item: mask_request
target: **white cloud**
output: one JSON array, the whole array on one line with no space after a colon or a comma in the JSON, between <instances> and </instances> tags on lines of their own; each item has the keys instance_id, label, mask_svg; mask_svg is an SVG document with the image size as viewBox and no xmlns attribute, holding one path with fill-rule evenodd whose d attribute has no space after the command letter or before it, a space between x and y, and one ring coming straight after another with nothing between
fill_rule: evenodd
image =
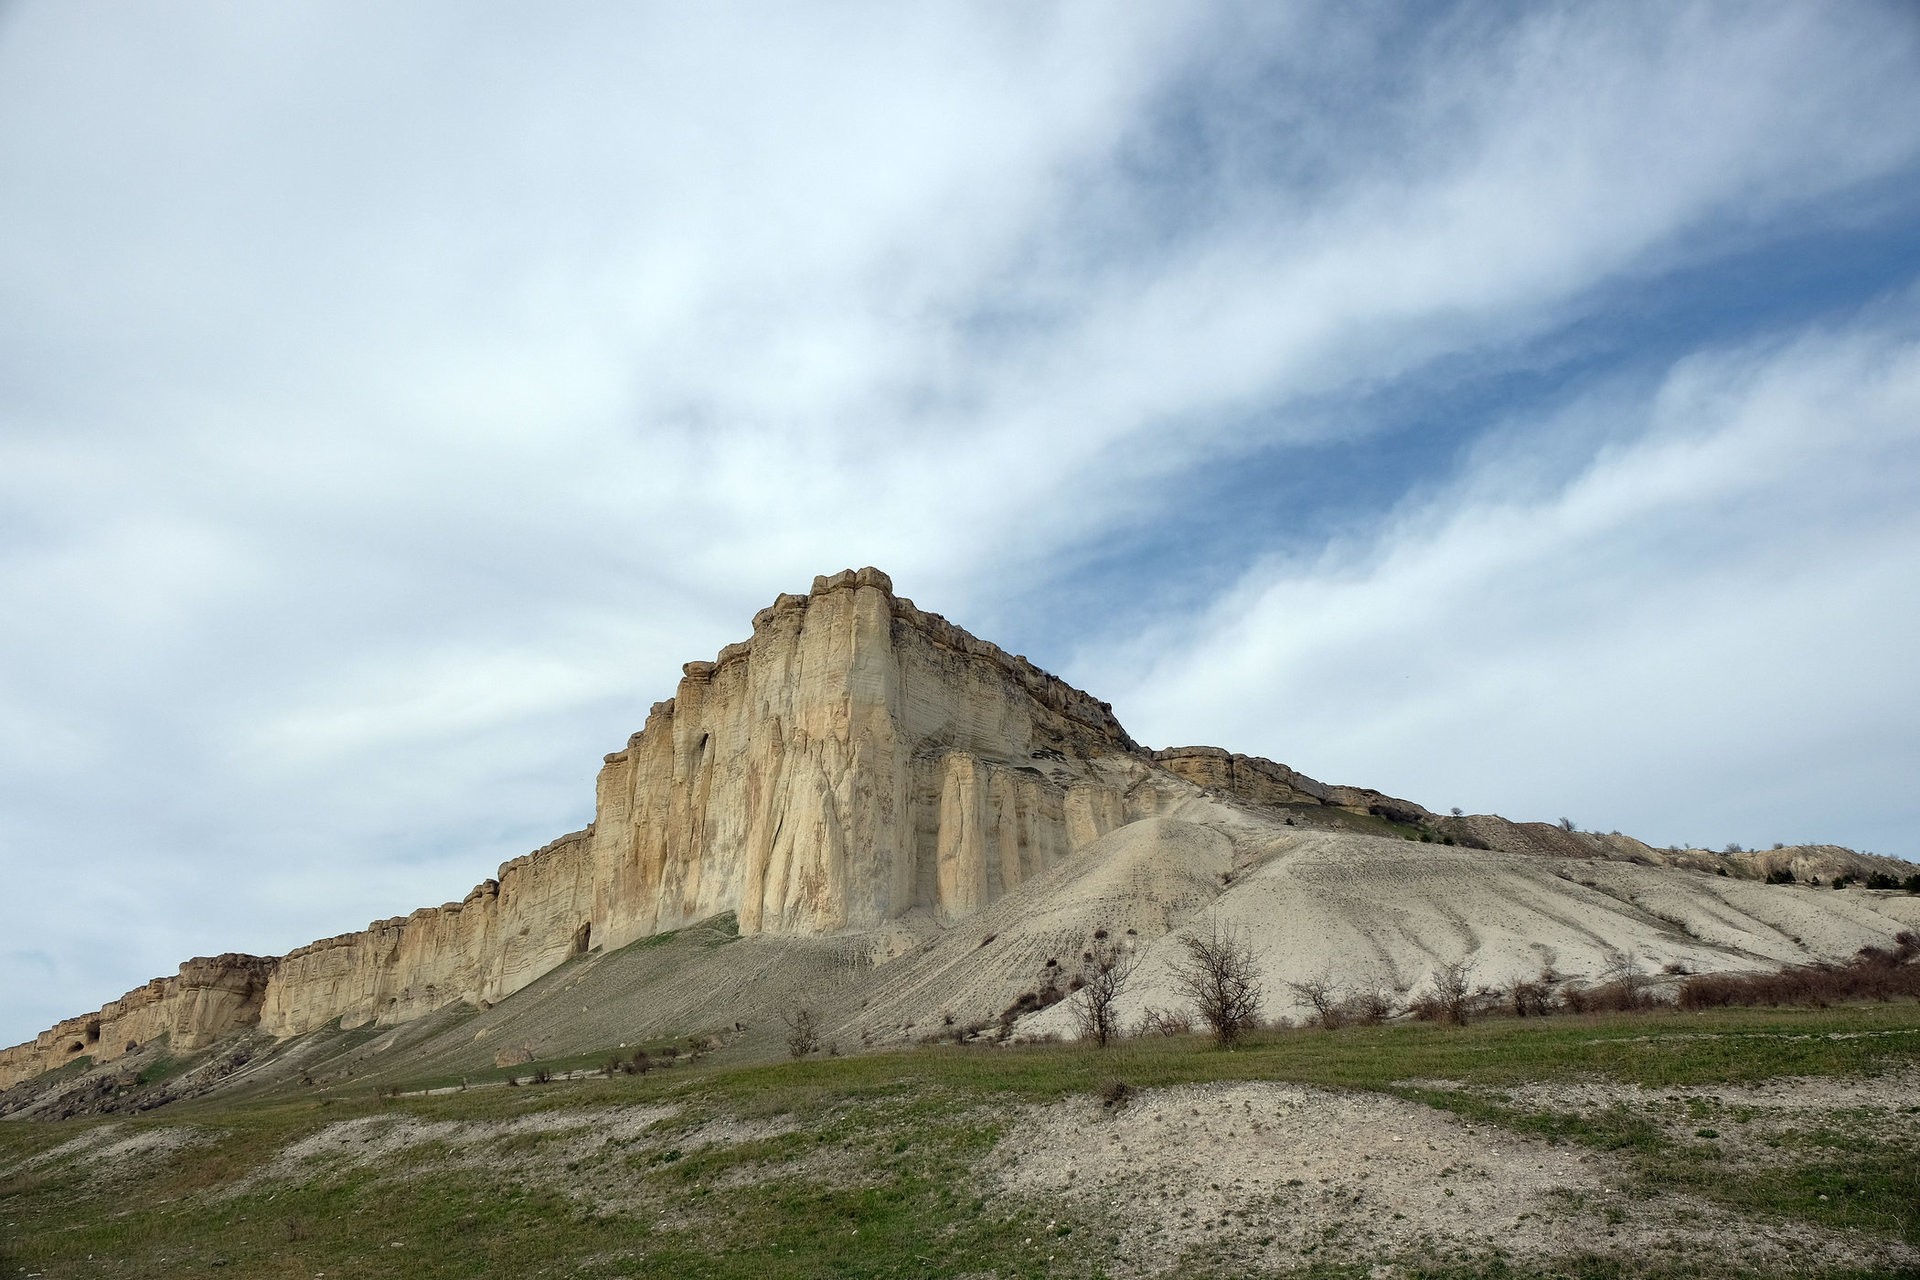
<instances>
[{"instance_id":1,"label":"white cloud","mask_svg":"<svg viewBox=\"0 0 1920 1280\"><path fill-rule=\"evenodd\" d=\"M1377 786L1425 802L1548 820L1564 814L1659 841L1850 839L1905 856L1916 811L1900 780L1920 765L1920 696L1907 650L1920 617L1920 351L1904 300L1901 320L1681 361L1649 400L1576 406L1569 419L1603 407L1632 438L1604 447L1565 481L1543 485L1531 462L1551 421L1507 440L1523 456L1484 456L1454 483L1423 495L1370 540L1303 561L1264 562L1210 613L1177 620L1125 652L1085 656L1076 673L1107 690L1134 732L1152 741L1213 741L1282 759L1325 779Z\"/></svg>"},{"instance_id":2,"label":"white cloud","mask_svg":"<svg viewBox=\"0 0 1920 1280\"><path fill-rule=\"evenodd\" d=\"M740 637L753 609L825 569L878 562L922 602L976 627L1065 575L1090 548L1186 502L1194 473L1289 440L1364 442L1390 426L1358 407L1373 388L1412 388L1437 360L1495 367L1649 277L1775 234L1788 218L1844 219L1863 184L1909 173L1920 142L1915 26L1898 10L1554 9L1375 24L1344 6L1235 10L1165 7L570 10L567 15L462 7L136 10L19 5L0 19L0 672L0 857L21 892L0 905L0 934L53 956L75 1007L118 994L113 937L144 959L243 946L277 949L461 891L498 861L584 819L593 767L671 687L678 664ZM1565 556L1671 513L1593 478L1589 492L1551 488L1557 524L1525 510L1470 527L1427 516L1459 563L1383 551L1365 592L1301 569L1325 644L1353 646L1326 683L1392 679L1399 597L1447 612L1427 577L1511 575L1507 625L1525 634L1529 592L1578 612L1546 567L1499 560L1503 538L1548 538ZM1474 474L1565 478L1576 433L1519 424ZM1488 704L1556 681L1516 660L1509 681L1482 669ZM1697 494L1707 463L1675 437L1667 484ZM62 940L26 904L48 900L98 924ZM1366 734L1329 715L1326 759L1357 759ZM1214 660L1261 680L1269 657L1222 641ZM1821 529L1880 517L1824 498L1807 518ZM1848 580L1802 573L1789 586L1839 592ZM33 1030L0 1005L0 1041ZM1745 385L1704 365L1700 387ZM1750 460L1714 457L1724 484ZM1624 572L1596 552L1584 573Z\"/></svg>"}]
</instances>

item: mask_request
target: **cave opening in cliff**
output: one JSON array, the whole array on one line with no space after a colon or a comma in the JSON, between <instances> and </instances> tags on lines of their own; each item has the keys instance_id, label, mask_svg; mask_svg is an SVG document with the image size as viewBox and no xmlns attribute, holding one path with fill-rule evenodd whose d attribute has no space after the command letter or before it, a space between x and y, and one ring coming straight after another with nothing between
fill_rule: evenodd
<instances>
[{"instance_id":1,"label":"cave opening in cliff","mask_svg":"<svg viewBox=\"0 0 1920 1280\"><path fill-rule=\"evenodd\" d=\"M591 922L583 922L573 935L571 951L572 955L584 955L590 947Z\"/></svg>"}]
</instances>

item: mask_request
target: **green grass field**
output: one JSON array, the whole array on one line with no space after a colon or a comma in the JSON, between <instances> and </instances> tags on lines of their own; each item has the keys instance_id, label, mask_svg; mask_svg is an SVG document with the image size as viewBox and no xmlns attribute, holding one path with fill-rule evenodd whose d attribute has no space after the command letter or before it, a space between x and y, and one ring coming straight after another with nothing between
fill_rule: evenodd
<instances>
[{"instance_id":1,"label":"green grass field","mask_svg":"<svg viewBox=\"0 0 1920 1280\"><path fill-rule=\"evenodd\" d=\"M0 1122L0 1277L18 1276L597 1276L1104 1276L1125 1270L1113 1213L1059 1200L1010 1197L982 1169L1030 1105L1107 1091L1225 1080L1275 1081L1391 1095L1508 1132L1589 1150L1621 1163L1640 1202L1683 1194L1774 1229L1844 1232L1896 1260L1827 1274L1905 1275L1899 1245L1920 1246L1920 1099L1890 1094L1884 1104L1793 1108L1765 1123L1709 1091L1794 1078L1852 1083L1865 1089L1920 1068L1920 1004L1894 1003L1798 1012L1749 1010L1488 1021L1458 1030L1425 1025L1267 1033L1229 1053L1196 1038L1129 1040L1103 1052L1071 1046L924 1049L741 1068L689 1062L648 1074L400 1099L314 1091L232 1105L192 1100L131 1121ZM1595 1251L1553 1258L1317 1256L1253 1274L1364 1275L1376 1261L1419 1276L1748 1274ZM1638 1086L1663 1092L1645 1103L1576 1107L1539 1104L1538 1085ZM323 1153L276 1171L276 1156L320 1134ZM1227 1274L1196 1256L1174 1274ZM89 1155L84 1141L124 1150Z\"/></svg>"}]
</instances>

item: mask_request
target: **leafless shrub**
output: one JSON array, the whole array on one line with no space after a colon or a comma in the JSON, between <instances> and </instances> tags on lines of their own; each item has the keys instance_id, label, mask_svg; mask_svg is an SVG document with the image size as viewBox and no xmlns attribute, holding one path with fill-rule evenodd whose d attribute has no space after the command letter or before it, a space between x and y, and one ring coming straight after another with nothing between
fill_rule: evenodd
<instances>
[{"instance_id":1,"label":"leafless shrub","mask_svg":"<svg viewBox=\"0 0 1920 1280\"><path fill-rule=\"evenodd\" d=\"M1191 1034L1193 1029L1191 1017L1186 1012L1149 1007L1144 1011L1136 1033L1143 1037L1153 1035L1169 1037Z\"/></svg>"},{"instance_id":2,"label":"leafless shrub","mask_svg":"<svg viewBox=\"0 0 1920 1280\"><path fill-rule=\"evenodd\" d=\"M1297 1000L1313 1009L1311 1024L1332 1031L1348 1024L1381 1025L1400 1011L1394 993L1382 987L1367 987L1344 993L1323 975L1300 982L1288 982L1288 987Z\"/></svg>"},{"instance_id":3,"label":"leafless shrub","mask_svg":"<svg viewBox=\"0 0 1920 1280\"><path fill-rule=\"evenodd\" d=\"M1552 1009L1552 989L1546 982L1537 979L1517 981L1508 994L1513 1014L1518 1017L1548 1016Z\"/></svg>"},{"instance_id":4,"label":"leafless shrub","mask_svg":"<svg viewBox=\"0 0 1920 1280\"><path fill-rule=\"evenodd\" d=\"M1287 981L1286 985L1297 1001L1313 1009L1313 1023L1324 1029L1335 1030L1346 1022L1346 1012L1340 991L1324 974L1298 982Z\"/></svg>"},{"instance_id":5,"label":"leafless shrub","mask_svg":"<svg viewBox=\"0 0 1920 1280\"><path fill-rule=\"evenodd\" d=\"M1821 964L1787 967L1774 973L1696 975L1687 979L1676 993L1676 1002L1684 1009L1694 1010L1714 1007L1799 1005L1821 1007L1850 1000L1920 998L1920 935L1905 930L1894 938L1892 948L1868 946L1845 964Z\"/></svg>"},{"instance_id":6,"label":"leafless shrub","mask_svg":"<svg viewBox=\"0 0 1920 1280\"><path fill-rule=\"evenodd\" d=\"M1370 1026L1381 1025L1398 1014L1400 1008L1392 991L1378 987L1371 987L1357 991L1342 1001L1341 1014L1346 1020L1361 1025Z\"/></svg>"},{"instance_id":7,"label":"leafless shrub","mask_svg":"<svg viewBox=\"0 0 1920 1280\"><path fill-rule=\"evenodd\" d=\"M939 1030L921 1037L919 1043L930 1045L942 1043L951 1043L957 1045L965 1045L975 1040L986 1028L987 1024L981 1021L970 1021L945 1025ZM837 1056L832 1047L829 1045L829 1056Z\"/></svg>"},{"instance_id":8,"label":"leafless shrub","mask_svg":"<svg viewBox=\"0 0 1920 1280\"><path fill-rule=\"evenodd\" d=\"M1475 995L1472 979L1473 965L1471 959L1463 959L1439 967L1435 972L1432 992L1413 1003L1412 1010L1416 1017L1457 1026L1466 1025Z\"/></svg>"},{"instance_id":9,"label":"leafless shrub","mask_svg":"<svg viewBox=\"0 0 1920 1280\"><path fill-rule=\"evenodd\" d=\"M1563 816L1559 820L1558 824L1561 830L1570 833L1576 831L1576 826L1572 819Z\"/></svg>"},{"instance_id":10,"label":"leafless shrub","mask_svg":"<svg viewBox=\"0 0 1920 1280\"><path fill-rule=\"evenodd\" d=\"M1511 1011L1515 1017L1542 1017L1551 1015L1555 1010L1554 993L1567 979L1557 969L1557 952L1552 948L1541 948L1541 965L1535 979L1518 981L1506 995Z\"/></svg>"},{"instance_id":11,"label":"leafless shrub","mask_svg":"<svg viewBox=\"0 0 1920 1280\"><path fill-rule=\"evenodd\" d=\"M799 1008L788 1014L783 1015L783 1021L788 1029L786 1044L790 1056L798 1060L818 1051L821 1046L820 1036L810 1011L805 1008Z\"/></svg>"},{"instance_id":12,"label":"leafless shrub","mask_svg":"<svg viewBox=\"0 0 1920 1280\"><path fill-rule=\"evenodd\" d=\"M1067 996L1058 983L1058 960L1050 960L1043 971L1045 978L1038 988L1024 992L1000 1014L998 1021L997 1038L1003 1042L1010 1037L1013 1027L1020 1017L1058 1003Z\"/></svg>"},{"instance_id":13,"label":"leafless shrub","mask_svg":"<svg viewBox=\"0 0 1920 1280\"><path fill-rule=\"evenodd\" d=\"M1601 984L1594 993L1601 1008L1623 1011L1649 1007L1654 1002L1651 993L1652 981L1635 951L1612 952L1601 976Z\"/></svg>"},{"instance_id":14,"label":"leafless shrub","mask_svg":"<svg viewBox=\"0 0 1920 1280\"><path fill-rule=\"evenodd\" d=\"M1245 1032L1255 1027L1263 994L1251 941L1244 933L1230 929L1223 931L1216 922L1207 936L1182 938L1187 956L1173 967L1176 987L1191 1000L1221 1047L1232 1047Z\"/></svg>"},{"instance_id":15,"label":"leafless shrub","mask_svg":"<svg viewBox=\"0 0 1920 1280\"><path fill-rule=\"evenodd\" d=\"M1074 993L1072 1009L1079 1034L1104 1048L1121 1035L1116 1004L1128 985L1133 971L1134 953L1118 945L1102 941L1096 943L1094 950L1084 953L1079 989Z\"/></svg>"},{"instance_id":16,"label":"leafless shrub","mask_svg":"<svg viewBox=\"0 0 1920 1280\"><path fill-rule=\"evenodd\" d=\"M1125 1105L1135 1091L1126 1083L1116 1077L1103 1082L1096 1092L1103 1106L1110 1109L1117 1109Z\"/></svg>"},{"instance_id":17,"label":"leafless shrub","mask_svg":"<svg viewBox=\"0 0 1920 1280\"><path fill-rule=\"evenodd\" d=\"M1598 981L1592 984L1569 984L1559 994L1559 1005L1565 1012L1577 1014L1608 1011L1616 1012L1649 1009L1665 1003L1655 988L1654 980L1635 952L1611 952Z\"/></svg>"}]
</instances>

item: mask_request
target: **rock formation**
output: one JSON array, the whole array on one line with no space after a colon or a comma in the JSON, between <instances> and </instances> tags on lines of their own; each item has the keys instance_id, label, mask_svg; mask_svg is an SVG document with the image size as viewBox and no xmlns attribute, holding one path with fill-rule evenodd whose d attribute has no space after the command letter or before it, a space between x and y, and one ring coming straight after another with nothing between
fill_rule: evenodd
<instances>
[{"instance_id":1,"label":"rock formation","mask_svg":"<svg viewBox=\"0 0 1920 1280\"><path fill-rule=\"evenodd\" d=\"M68 1020L27 1044L0 1052L0 1089L81 1056L107 1061L163 1032L184 1048L250 1023L282 1038L325 1026L399 1023L455 1001L495 1002L590 947L612 947L730 910L744 932L819 934L873 928L912 913L946 925L965 918L1152 804L1144 794L1130 811L1127 792L1150 768L1150 756L1126 735L1108 706L896 595L886 574L869 568L816 578L808 595L783 595L754 618L752 638L724 648L714 661L687 663L675 696L654 706L644 728L602 764L592 825L507 864L462 899L302 947L275 961L243 956L190 961L178 978L157 979L93 1015Z\"/></svg>"},{"instance_id":2,"label":"rock formation","mask_svg":"<svg viewBox=\"0 0 1920 1280\"><path fill-rule=\"evenodd\" d=\"M93 1013L64 1020L29 1042L0 1051L0 1089L87 1055L98 1061L109 1061L165 1035L174 1049L191 1051L256 1022L277 961L250 955L228 954L217 957L191 959L181 966L178 976L157 978Z\"/></svg>"},{"instance_id":3,"label":"rock formation","mask_svg":"<svg viewBox=\"0 0 1920 1280\"><path fill-rule=\"evenodd\" d=\"M592 841L593 936L611 946L734 908L743 931L822 933L875 926L920 907L946 922L966 916L1122 820L1123 797L1095 766L1102 757L1139 753L1105 705L894 595L886 574L864 569L816 579L809 596L783 595L755 618L752 639L725 648L714 663L689 663L674 698L654 706L643 731L606 759L598 781Z\"/></svg>"},{"instance_id":4,"label":"rock formation","mask_svg":"<svg viewBox=\"0 0 1920 1280\"><path fill-rule=\"evenodd\" d=\"M29 1043L0 1052L0 1089L84 1057L105 1063L162 1036L186 1051L246 1027L284 1038L321 1028L403 1023L458 1001L486 1007L568 961L732 911L744 935L863 935L868 960L885 961L1015 894L1117 828L1197 804L1242 806L1274 824L1332 827L1527 855L1697 865L1696 851L1663 853L1635 841L1483 816L1449 818L1372 790L1326 785L1273 761L1198 746L1148 752L1126 734L1107 705L894 594L887 575L870 568L815 579L808 595L782 595L754 618L752 636L684 669L677 690L598 771L594 822L506 865L462 899L304 946L279 959L232 955L188 961L177 977L156 979L93 1014L66 1020ZM1759 879L1759 862L1728 874ZM1805 876L1817 864L1803 857L1792 864Z\"/></svg>"},{"instance_id":5,"label":"rock formation","mask_svg":"<svg viewBox=\"0 0 1920 1280\"><path fill-rule=\"evenodd\" d=\"M491 1001L517 990L589 946L592 877L591 829L561 837L534 853L501 865L496 876L473 889L461 902L416 910L407 917L375 922L365 930L312 943L283 957L267 987L259 1019L262 1029L278 1037L302 1033L339 1019L343 1027L406 1021L457 1000Z\"/></svg>"}]
</instances>

